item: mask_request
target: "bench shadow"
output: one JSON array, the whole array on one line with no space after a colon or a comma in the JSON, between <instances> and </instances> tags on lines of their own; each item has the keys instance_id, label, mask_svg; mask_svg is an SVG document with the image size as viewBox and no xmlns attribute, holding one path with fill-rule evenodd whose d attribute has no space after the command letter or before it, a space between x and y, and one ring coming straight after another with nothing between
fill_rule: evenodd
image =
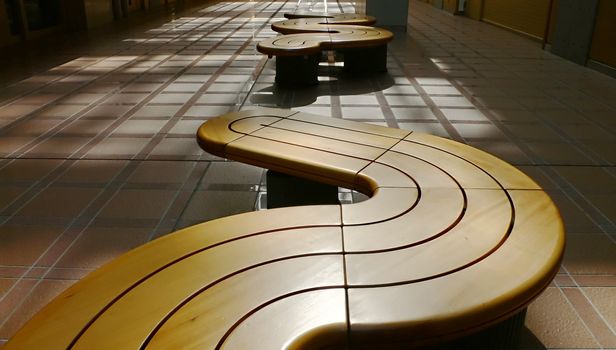
<instances>
[{"instance_id":1,"label":"bench shadow","mask_svg":"<svg viewBox=\"0 0 616 350\"><path fill-rule=\"evenodd\" d=\"M328 96L361 95L384 90L394 85L396 81L387 73L378 73L361 76L357 76L344 71L342 67L332 66L321 66L318 71L319 79L319 84L315 85L305 86L284 85L273 83L271 85L252 92L250 98L251 103L257 105L285 108L289 108L305 106L315 103L320 96Z\"/></svg>"},{"instance_id":2,"label":"bench shadow","mask_svg":"<svg viewBox=\"0 0 616 350\"><path fill-rule=\"evenodd\" d=\"M520 341L520 345L518 350L546 350L546 348L536 336L525 326L521 329Z\"/></svg>"}]
</instances>

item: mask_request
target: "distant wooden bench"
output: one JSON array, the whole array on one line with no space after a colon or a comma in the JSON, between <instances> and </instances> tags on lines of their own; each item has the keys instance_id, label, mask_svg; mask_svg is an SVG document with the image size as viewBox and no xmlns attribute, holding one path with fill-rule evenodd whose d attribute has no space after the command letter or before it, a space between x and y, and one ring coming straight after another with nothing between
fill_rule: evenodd
<instances>
[{"instance_id":1,"label":"distant wooden bench","mask_svg":"<svg viewBox=\"0 0 616 350\"><path fill-rule=\"evenodd\" d=\"M261 41L257 46L258 51L271 57L276 56L276 82L280 84L314 85L318 83L318 66L321 56L321 52L327 50L335 50L343 54L344 60L344 69L352 73L361 74L381 72L387 71L387 45L393 38L393 34L388 30L367 26L368 23L374 23L374 17L355 15L341 15L328 18L300 18L287 20L272 24L272 29L285 35L275 37ZM348 23L362 23L366 25L352 25Z\"/></svg>"},{"instance_id":2,"label":"distant wooden bench","mask_svg":"<svg viewBox=\"0 0 616 350\"><path fill-rule=\"evenodd\" d=\"M294 12L288 12L283 14L284 17L288 19L307 18L332 18L361 21L361 23L353 23L351 24L366 25L372 25L376 23L376 18L373 16L357 14L358 13L337 13L325 12L303 11L296 11Z\"/></svg>"},{"instance_id":3,"label":"distant wooden bench","mask_svg":"<svg viewBox=\"0 0 616 350\"><path fill-rule=\"evenodd\" d=\"M324 14L323 12L319 18L315 13L303 15L302 13L295 13L291 14L287 13L283 15L289 18L289 20L280 21L272 24L271 26L272 30L282 34L309 33L316 29L312 28L316 25L348 25L373 26L376 22L376 18L372 16L353 14ZM308 29L305 28L309 25Z\"/></svg>"},{"instance_id":4,"label":"distant wooden bench","mask_svg":"<svg viewBox=\"0 0 616 350\"><path fill-rule=\"evenodd\" d=\"M330 17L334 15L339 15L338 13L332 14L333 13L324 12L320 12L305 10L299 10L301 11L296 11L289 13L284 13L284 17L289 19L302 18L323 18Z\"/></svg>"},{"instance_id":5,"label":"distant wooden bench","mask_svg":"<svg viewBox=\"0 0 616 350\"><path fill-rule=\"evenodd\" d=\"M558 211L546 193L531 179L512 166L477 149L439 137L286 110L260 109L231 113L209 121L200 128L197 136L202 148L214 154L312 180L358 190L372 197L358 204L301 206L246 213L210 221L172 233L131 251L79 281L44 308L7 343L4 349L252 349L403 349L461 338L456 344L468 344L468 336L512 317L521 325L520 312L546 288L557 271L564 247L563 227ZM469 349L513 349L513 340L496 345L480 338L479 345L468 345Z\"/></svg>"}]
</instances>

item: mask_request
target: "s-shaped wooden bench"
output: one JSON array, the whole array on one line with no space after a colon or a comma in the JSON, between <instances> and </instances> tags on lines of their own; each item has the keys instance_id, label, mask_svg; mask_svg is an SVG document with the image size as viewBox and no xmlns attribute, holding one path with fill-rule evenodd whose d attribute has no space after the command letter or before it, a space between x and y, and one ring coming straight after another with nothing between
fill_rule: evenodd
<instances>
[{"instance_id":1,"label":"s-shaped wooden bench","mask_svg":"<svg viewBox=\"0 0 616 350\"><path fill-rule=\"evenodd\" d=\"M236 215L207 222L175 232L130 251L69 288L34 317L6 345L5 349L251 349L403 349L464 337L519 314L548 285L558 269L564 246L563 226L557 208L537 184L514 167L482 151L444 138L280 109L260 109L227 114L207 122L198 130L198 142L210 153L309 179L351 188L372 196L359 204L291 207ZM513 342L489 345L488 349L509 349Z\"/></svg>"},{"instance_id":2,"label":"s-shaped wooden bench","mask_svg":"<svg viewBox=\"0 0 616 350\"><path fill-rule=\"evenodd\" d=\"M313 85L318 83L318 66L321 56L321 52L325 50L336 50L344 55L344 70L357 74L387 72L387 45L393 38L393 34L389 30L368 26L376 22L374 17L351 14L342 14L324 18L296 18L272 24L272 30L285 34L261 41L257 46L258 51L271 57L276 56L276 82L285 85Z\"/></svg>"}]
</instances>

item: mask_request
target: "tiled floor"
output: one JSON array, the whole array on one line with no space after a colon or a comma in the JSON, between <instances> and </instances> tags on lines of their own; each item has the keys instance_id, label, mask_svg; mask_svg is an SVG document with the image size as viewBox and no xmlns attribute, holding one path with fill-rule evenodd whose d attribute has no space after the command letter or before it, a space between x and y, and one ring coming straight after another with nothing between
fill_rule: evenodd
<instances>
[{"instance_id":1,"label":"tiled floor","mask_svg":"<svg viewBox=\"0 0 616 350\"><path fill-rule=\"evenodd\" d=\"M539 44L489 25L442 13L420 2L411 1L408 34L398 33L389 50L389 74L368 78L344 77L336 64L322 65L319 86L298 90L275 89L273 63L255 51L256 42L273 34L267 25L295 7L296 1L212 1L171 21L166 17L124 23L94 40L82 36L78 42L18 63L18 55L0 69L0 244L0 347L23 323L55 295L92 270L133 247L181 227L218 217L261 208L266 199L262 169L226 161L201 152L193 135L198 125L212 116L253 105L287 107L303 111L441 135L487 150L523 169L547 189L561 209L567 229L567 250L563 265L553 284L528 308L526 349L616 349L616 131L616 80L568 62L540 49ZM329 0L329 11L353 12L351 3ZM363 199L361 195L341 190L340 197L347 202Z\"/></svg>"}]
</instances>

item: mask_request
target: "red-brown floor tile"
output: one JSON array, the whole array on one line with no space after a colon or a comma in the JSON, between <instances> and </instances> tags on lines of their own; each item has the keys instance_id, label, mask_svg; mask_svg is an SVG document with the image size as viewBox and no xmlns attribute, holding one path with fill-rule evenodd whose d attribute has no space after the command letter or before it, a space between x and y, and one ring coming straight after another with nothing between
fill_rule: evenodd
<instances>
[{"instance_id":1,"label":"red-brown floor tile","mask_svg":"<svg viewBox=\"0 0 616 350\"><path fill-rule=\"evenodd\" d=\"M162 84L158 83L132 83L123 89L124 92L152 92L159 88Z\"/></svg>"},{"instance_id":2,"label":"red-brown floor tile","mask_svg":"<svg viewBox=\"0 0 616 350\"><path fill-rule=\"evenodd\" d=\"M121 254L146 242L151 229L147 228L106 228L92 227L85 230L81 235L68 250L56 265L56 267L63 268L71 268L90 269L97 268L117 257Z\"/></svg>"},{"instance_id":3,"label":"red-brown floor tile","mask_svg":"<svg viewBox=\"0 0 616 350\"><path fill-rule=\"evenodd\" d=\"M0 278L6 278L15 279L19 278L23 276L28 272L29 266L4 266L0 265Z\"/></svg>"},{"instance_id":4,"label":"red-brown floor tile","mask_svg":"<svg viewBox=\"0 0 616 350\"><path fill-rule=\"evenodd\" d=\"M198 129L206 120L179 120L175 125L168 133L171 134L187 135L191 135L195 134Z\"/></svg>"},{"instance_id":5,"label":"red-brown floor tile","mask_svg":"<svg viewBox=\"0 0 616 350\"><path fill-rule=\"evenodd\" d=\"M599 232L600 230L598 226L585 212L580 206L561 191L548 189L546 191L557 206L565 225L565 231L569 234L584 234L588 232Z\"/></svg>"},{"instance_id":6,"label":"red-brown floor tile","mask_svg":"<svg viewBox=\"0 0 616 350\"><path fill-rule=\"evenodd\" d=\"M151 103L172 104L170 103L178 104L182 104L187 102L193 95L192 93L166 93L164 94L160 94L151 100Z\"/></svg>"},{"instance_id":7,"label":"red-brown floor tile","mask_svg":"<svg viewBox=\"0 0 616 350\"><path fill-rule=\"evenodd\" d=\"M571 274L607 274L616 275L616 248L614 244L606 235L600 234L572 234L567 236L567 242L564 260L564 265Z\"/></svg>"},{"instance_id":8,"label":"red-brown floor tile","mask_svg":"<svg viewBox=\"0 0 616 350\"><path fill-rule=\"evenodd\" d=\"M28 278L35 279L43 278L50 268L46 267L41 267L33 266L35 267L30 267L29 271L25 274L24 278Z\"/></svg>"},{"instance_id":9,"label":"red-brown floor tile","mask_svg":"<svg viewBox=\"0 0 616 350\"><path fill-rule=\"evenodd\" d=\"M0 324L1 324L8 320L11 314L15 313L18 306L23 300L25 296L29 294L37 283L37 280L33 279L21 279L16 282L12 289L8 290L6 295L0 301ZM3 327L0 327L0 338L9 338L13 333L13 331L5 334L1 331Z\"/></svg>"},{"instance_id":10,"label":"red-brown floor tile","mask_svg":"<svg viewBox=\"0 0 616 350\"><path fill-rule=\"evenodd\" d=\"M149 118L156 117L163 117L170 118L175 115L182 105L147 105L144 106L133 114L133 117L145 117Z\"/></svg>"},{"instance_id":11,"label":"red-brown floor tile","mask_svg":"<svg viewBox=\"0 0 616 350\"><path fill-rule=\"evenodd\" d=\"M113 95L106 99L104 103L111 104L136 104L140 102L147 97L147 94L141 93L118 93Z\"/></svg>"},{"instance_id":12,"label":"red-brown floor tile","mask_svg":"<svg viewBox=\"0 0 616 350\"><path fill-rule=\"evenodd\" d=\"M121 189L102 210L97 218L120 219L160 219L171 203L176 191L166 190L127 189Z\"/></svg>"},{"instance_id":13,"label":"red-brown floor tile","mask_svg":"<svg viewBox=\"0 0 616 350\"><path fill-rule=\"evenodd\" d=\"M165 125L168 122L164 120L127 120L114 130L112 134L119 135L153 135L159 132Z\"/></svg>"},{"instance_id":14,"label":"red-brown floor tile","mask_svg":"<svg viewBox=\"0 0 616 350\"><path fill-rule=\"evenodd\" d=\"M547 164L569 165L592 164L591 160L579 149L572 145L564 142L526 142L527 147L531 150L534 155L538 157Z\"/></svg>"},{"instance_id":15,"label":"red-brown floor tile","mask_svg":"<svg viewBox=\"0 0 616 350\"><path fill-rule=\"evenodd\" d=\"M601 346L605 348L616 348L616 334L611 330L609 326L581 291L577 288L563 288L564 293L575 309L578 314L592 333ZM609 295L613 297L615 292L607 290L594 290L592 294L599 303L602 310L606 307L612 306L611 309L614 309L614 299L606 300ZM614 311L608 311L606 316L614 316Z\"/></svg>"},{"instance_id":16,"label":"red-brown floor tile","mask_svg":"<svg viewBox=\"0 0 616 350\"><path fill-rule=\"evenodd\" d=\"M597 287L583 288L584 293L612 330L616 330L616 289L613 285L612 287Z\"/></svg>"},{"instance_id":17,"label":"red-brown floor tile","mask_svg":"<svg viewBox=\"0 0 616 350\"><path fill-rule=\"evenodd\" d=\"M39 108L40 107L36 105L20 104L11 104L11 105L0 107L0 119L7 119L14 120L26 115L30 113Z\"/></svg>"},{"instance_id":18,"label":"red-brown floor tile","mask_svg":"<svg viewBox=\"0 0 616 350\"><path fill-rule=\"evenodd\" d=\"M614 151L616 148L616 142L612 141L608 142L599 142L592 140L582 142L582 144L592 152L596 154L606 162L610 164L616 164L616 152ZM616 127L611 131L616 133Z\"/></svg>"},{"instance_id":19,"label":"red-brown floor tile","mask_svg":"<svg viewBox=\"0 0 616 350\"><path fill-rule=\"evenodd\" d=\"M105 94L87 93L78 93L62 99L61 101L62 103L73 104L89 104L98 101L105 96L103 95Z\"/></svg>"},{"instance_id":20,"label":"red-brown floor tile","mask_svg":"<svg viewBox=\"0 0 616 350\"><path fill-rule=\"evenodd\" d=\"M179 186L186 180L195 166L196 162L181 162L159 161L145 161L140 163L127 180L129 183L152 184L175 184Z\"/></svg>"},{"instance_id":21,"label":"red-brown floor tile","mask_svg":"<svg viewBox=\"0 0 616 350\"><path fill-rule=\"evenodd\" d=\"M147 138L107 138L96 145L87 153L86 157L103 158L117 159L120 158L131 158L140 152L150 140Z\"/></svg>"},{"instance_id":22,"label":"red-brown floor tile","mask_svg":"<svg viewBox=\"0 0 616 350\"><path fill-rule=\"evenodd\" d=\"M599 348L599 345L584 325L582 321L562 293L556 288L550 287L529 306L526 321L526 325L545 347L550 348L584 348L588 349L593 348Z\"/></svg>"},{"instance_id":23,"label":"red-brown floor tile","mask_svg":"<svg viewBox=\"0 0 616 350\"><path fill-rule=\"evenodd\" d=\"M196 159L205 152L194 142L193 138L164 138L150 153L149 158L154 159L159 159L180 160L187 159L191 160Z\"/></svg>"},{"instance_id":24,"label":"red-brown floor tile","mask_svg":"<svg viewBox=\"0 0 616 350\"><path fill-rule=\"evenodd\" d=\"M95 161L89 160L81 160L76 162L55 181L55 183L69 184L74 183L80 183L99 184L102 186L110 181L126 166L127 162L120 160L99 160Z\"/></svg>"},{"instance_id":25,"label":"red-brown floor tile","mask_svg":"<svg viewBox=\"0 0 616 350\"><path fill-rule=\"evenodd\" d=\"M206 189L212 186L221 185L243 185L245 187L253 186L257 184L260 184L264 173L264 169L254 166L237 162L212 162L208 168L199 188Z\"/></svg>"},{"instance_id":26,"label":"red-brown floor tile","mask_svg":"<svg viewBox=\"0 0 616 350\"><path fill-rule=\"evenodd\" d=\"M21 266L28 266L34 263L48 248L53 241L64 231L64 227L38 226L15 225L5 224L0 227L0 265Z\"/></svg>"},{"instance_id":27,"label":"red-brown floor tile","mask_svg":"<svg viewBox=\"0 0 616 350\"><path fill-rule=\"evenodd\" d=\"M90 273L94 271L94 269L86 268L51 268L46 274L45 278L50 279L73 280L80 280L86 276Z\"/></svg>"},{"instance_id":28,"label":"red-brown floor tile","mask_svg":"<svg viewBox=\"0 0 616 350\"><path fill-rule=\"evenodd\" d=\"M573 277L577 283L581 287L616 287L616 275L574 275Z\"/></svg>"},{"instance_id":29,"label":"red-brown floor tile","mask_svg":"<svg viewBox=\"0 0 616 350\"><path fill-rule=\"evenodd\" d=\"M84 106L80 105L72 105L61 104L55 105L49 107L44 110L37 112L37 116L41 117L50 118L56 118L65 119L69 117L74 115L84 109Z\"/></svg>"},{"instance_id":30,"label":"red-brown floor tile","mask_svg":"<svg viewBox=\"0 0 616 350\"><path fill-rule=\"evenodd\" d=\"M76 281L64 280L42 280L32 291L31 293L22 295L22 299L25 295L22 305L16 306L16 311L6 322L0 329L0 338L8 338L12 335L27 321L37 312L57 295L75 282Z\"/></svg>"},{"instance_id":31,"label":"red-brown floor tile","mask_svg":"<svg viewBox=\"0 0 616 350\"><path fill-rule=\"evenodd\" d=\"M585 195L586 199L604 215L608 219L612 222L616 222L616 205L613 204L616 203L616 189L609 194L597 195ZM614 183L611 187L616 187L614 184L616 184L616 179L614 179ZM607 187L605 192L609 192L611 190Z\"/></svg>"},{"instance_id":32,"label":"red-brown floor tile","mask_svg":"<svg viewBox=\"0 0 616 350\"><path fill-rule=\"evenodd\" d=\"M100 193L100 189L90 188L51 187L44 190L14 215L19 217L40 218L60 218L73 219Z\"/></svg>"},{"instance_id":33,"label":"red-brown floor tile","mask_svg":"<svg viewBox=\"0 0 616 350\"><path fill-rule=\"evenodd\" d=\"M0 170L0 182L4 183L19 182L34 182L42 178L63 162L60 160L49 160L27 159L20 159L18 160L14 160L5 167Z\"/></svg>"},{"instance_id":34,"label":"red-brown floor tile","mask_svg":"<svg viewBox=\"0 0 616 350\"><path fill-rule=\"evenodd\" d=\"M28 189L22 186L21 186L0 186L0 213L7 206L11 203L23 193Z\"/></svg>"},{"instance_id":35,"label":"red-brown floor tile","mask_svg":"<svg viewBox=\"0 0 616 350\"><path fill-rule=\"evenodd\" d=\"M80 119L74 121L59 131L59 135L72 136L93 136L98 134L102 132L113 123L114 119Z\"/></svg>"},{"instance_id":36,"label":"red-brown floor tile","mask_svg":"<svg viewBox=\"0 0 616 350\"><path fill-rule=\"evenodd\" d=\"M529 156L524 152L516 145L510 142L496 141L475 141L467 143L502 159L514 165L523 164L527 164L531 162Z\"/></svg>"},{"instance_id":37,"label":"red-brown floor tile","mask_svg":"<svg viewBox=\"0 0 616 350\"><path fill-rule=\"evenodd\" d=\"M193 196L181 219L181 227L218 218L253 210L255 201L257 196L257 192L235 191L197 191Z\"/></svg>"},{"instance_id":38,"label":"red-brown floor tile","mask_svg":"<svg viewBox=\"0 0 616 350\"><path fill-rule=\"evenodd\" d=\"M80 148L90 141L90 138L86 137L70 136L61 137L55 136L39 143L32 149L27 152L29 157L49 157L64 158L68 157L74 153Z\"/></svg>"},{"instance_id":39,"label":"red-brown floor tile","mask_svg":"<svg viewBox=\"0 0 616 350\"><path fill-rule=\"evenodd\" d=\"M107 118L116 119L120 117L130 110L133 107L129 105L98 105L93 108L83 115L84 118Z\"/></svg>"},{"instance_id":40,"label":"red-brown floor tile","mask_svg":"<svg viewBox=\"0 0 616 350\"><path fill-rule=\"evenodd\" d=\"M598 167L577 167L555 167L555 170L560 174L574 187L585 194L606 194L610 192L614 193L616 190L614 185L616 178L608 173L605 169ZM593 179L592 181L588 181L588 179Z\"/></svg>"},{"instance_id":41,"label":"red-brown floor tile","mask_svg":"<svg viewBox=\"0 0 616 350\"><path fill-rule=\"evenodd\" d=\"M13 127L8 130L7 134L13 136L39 136L47 132L53 128L61 122L61 120L55 119L44 119L32 119L26 122L20 123Z\"/></svg>"},{"instance_id":42,"label":"red-brown floor tile","mask_svg":"<svg viewBox=\"0 0 616 350\"><path fill-rule=\"evenodd\" d=\"M563 287L574 287L576 286L575 282L570 276L566 275L562 275L558 274L560 275L556 275L553 281L556 286Z\"/></svg>"},{"instance_id":43,"label":"red-brown floor tile","mask_svg":"<svg viewBox=\"0 0 616 350\"><path fill-rule=\"evenodd\" d=\"M17 281L17 279L13 279L3 278L0 277L0 299L4 298L8 291Z\"/></svg>"},{"instance_id":44,"label":"red-brown floor tile","mask_svg":"<svg viewBox=\"0 0 616 350\"><path fill-rule=\"evenodd\" d=\"M0 156L5 156L13 154L27 144L33 141L35 137L27 136L3 136L0 140Z\"/></svg>"},{"instance_id":45,"label":"red-brown floor tile","mask_svg":"<svg viewBox=\"0 0 616 350\"><path fill-rule=\"evenodd\" d=\"M66 251L73 243L77 237L82 231L82 229L76 228L69 228L53 243L45 253L41 257L37 263L38 266L45 267L53 266L58 260Z\"/></svg>"}]
</instances>

